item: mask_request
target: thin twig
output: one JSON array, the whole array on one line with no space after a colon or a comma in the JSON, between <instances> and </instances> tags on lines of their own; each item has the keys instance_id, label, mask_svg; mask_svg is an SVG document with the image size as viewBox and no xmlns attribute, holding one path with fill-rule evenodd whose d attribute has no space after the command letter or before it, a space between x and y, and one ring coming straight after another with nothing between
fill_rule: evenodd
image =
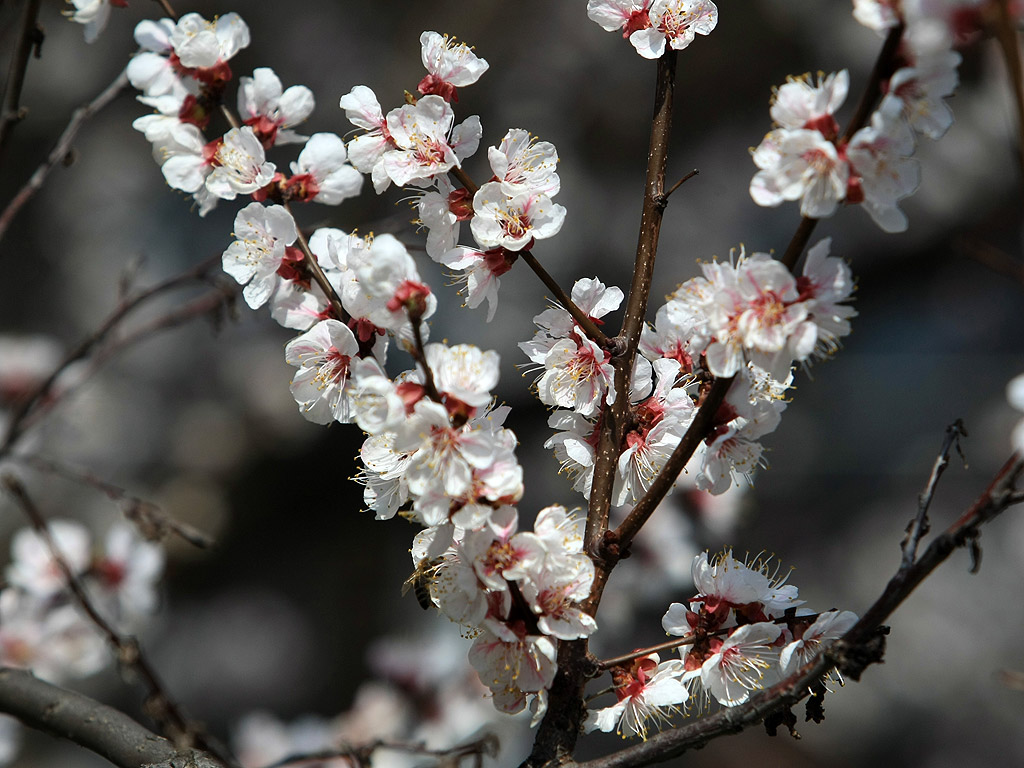
<instances>
[{"instance_id":1,"label":"thin twig","mask_svg":"<svg viewBox=\"0 0 1024 768\"><path fill-rule=\"evenodd\" d=\"M992 23L997 41L1008 71L1014 103L1016 110L1018 141L1016 153L1021 166L1022 177L1024 177L1024 75L1017 22L1013 17L1009 0L995 0L995 18Z\"/></svg>"},{"instance_id":2,"label":"thin twig","mask_svg":"<svg viewBox=\"0 0 1024 768\"><path fill-rule=\"evenodd\" d=\"M161 7L166 15L173 20L178 20L178 14L168 0L155 0Z\"/></svg>"},{"instance_id":3,"label":"thin twig","mask_svg":"<svg viewBox=\"0 0 1024 768\"><path fill-rule=\"evenodd\" d=\"M598 670L603 671L649 655L691 644L696 640L697 634L691 633L663 643L597 662ZM790 616L784 615L768 621L772 623L781 624L796 621L809 623L815 621L821 614L803 614L799 616ZM712 637L725 635L733 631L736 627L729 627L704 633L703 637Z\"/></svg>"},{"instance_id":4,"label":"thin twig","mask_svg":"<svg viewBox=\"0 0 1024 768\"><path fill-rule=\"evenodd\" d=\"M427 397L436 402L441 403L442 399L436 387L431 369L426 358L425 349L421 328L422 318L409 316L409 318L413 334L414 346L411 352L413 357L423 370L424 380L424 387Z\"/></svg>"},{"instance_id":5,"label":"thin twig","mask_svg":"<svg viewBox=\"0 0 1024 768\"><path fill-rule=\"evenodd\" d=\"M34 48L38 52L43 40L43 35L37 20L41 0L26 0L25 7L17 43L13 53L7 79L2 107L0 107L0 155L1 157L15 125L23 119L28 112L20 104L22 90L30 56Z\"/></svg>"},{"instance_id":6,"label":"thin twig","mask_svg":"<svg viewBox=\"0 0 1024 768\"><path fill-rule=\"evenodd\" d=\"M8 430L0 446L0 456L6 454L25 431L29 417L34 414L50 394L57 379L74 363L86 357L107 338L128 314L153 297L192 282L205 280L212 267L219 262L222 256L218 255L186 271L156 284L121 303L96 330L80 342L64 359L51 374L28 395L14 411L8 424Z\"/></svg>"},{"instance_id":7,"label":"thin twig","mask_svg":"<svg viewBox=\"0 0 1024 768\"><path fill-rule=\"evenodd\" d=\"M343 745L338 748L291 755L264 767L267 768L281 768L298 763L317 760L321 761L345 758L368 762L374 751L382 750L397 751L415 755L438 758L447 766L458 766L466 757L483 756L496 757L499 745L497 737L492 734L486 734L480 738L463 745L447 749L431 749L422 744L414 744L376 740L360 747Z\"/></svg>"},{"instance_id":8,"label":"thin twig","mask_svg":"<svg viewBox=\"0 0 1024 768\"><path fill-rule=\"evenodd\" d=\"M130 493L123 488L100 478L90 472L79 470L67 464L37 455L26 455L14 454L10 458L17 463L93 488L121 505L124 516L136 526L142 536L148 540L163 542L171 532L194 546L205 549L213 547L215 542L210 536L189 525L174 518L155 504Z\"/></svg>"},{"instance_id":9,"label":"thin twig","mask_svg":"<svg viewBox=\"0 0 1024 768\"><path fill-rule=\"evenodd\" d=\"M954 446L963 459L962 447L960 443L960 436L966 437L967 433L961 420L957 419L954 423L948 426L942 448L934 463L931 474L925 488L918 498L918 509L915 518L909 523L906 531L907 535L902 544L902 568L908 568L913 564L920 539L930 531L927 514L936 489L938 481L948 465L950 453Z\"/></svg>"},{"instance_id":10,"label":"thin twig","mask_svg":"<svg viewBox=\"0 0 1024 768\"><path fill-rule=\"evenodd\" d=\"M300 248L304 256L304 262L340 321L345 322L349 316L342 304L337 292L326 276L315 255L311 250L309 244L300 228L296 227ZM290 205L286 200L284 207L294 220Z\"/></svg>"},{"instance_id":11,"label":"thin twig","mask_svg":"<svg viewBox=\"0 0 1024 768\"><path fill-rule=\"evenodd\" d=\"M1024 285L1024 264L1006 252L995 247L989 243L971 239L961 238L955 244L955 248L971 259L997 273L1007 276Z\"/></svg>"},{"instance_id":12,"label":"thin twig","mask_svg":"<svg viewBox=\"0 0 1024 768\"><path fill-rule=\"evenodd\" d=\"M112 647L119 664L137 674L147 689L146 710L164 734L183 750L196 746L217 756L226 766L231 762L213 751L209 742L198 725L189 720L170 696L143 652L140 644L134 637L121 635L99 612L53 538L44 518L19 480L11 473L2 476L3 487L14 499L49 550L51 556L64 578L68 589L75 602Z\"/></svg>"},{"instance_id":13,"label":"thin twig","mask_svg":"<svg viewBox=\"0 0 1024 768\"><path fill-rule=\"evenodd\" d=\"M694 169L684 176L665 192L663 196L666 199L683 184L700 173L699 169Z\"/></svg>"},{"instance_id":14,"label":"thin twig","mask_svg":"<svg viewBox=\"0 0 1024 768\"><path fill-rule=\"evenodd\" d=\"M9 203L0 215L0 241L15 217L21 209L43 185L50 172L59 164L63 163L70 153L74 141L85 122L108 105L124 90L128 83L126 72L122 71L102 92L91 101L75 110L70 120L45 161L39 165L26 183Z\"/></svg>"},{"instance_id":15,"label":"thin twig","mask_svg":"<svg viewBox=\"0 0 1024 768\"><path fill-rule=\"evenodd\" d=\"M518 253L522 259L534 272L554 295L554 299L565 309L569 312L573 319L586 335L602 348L607 348L612 345L612 340L597 326L595 322L574 303L570 296L546 270L528 248Z\"/></svg>"}]
</instances>

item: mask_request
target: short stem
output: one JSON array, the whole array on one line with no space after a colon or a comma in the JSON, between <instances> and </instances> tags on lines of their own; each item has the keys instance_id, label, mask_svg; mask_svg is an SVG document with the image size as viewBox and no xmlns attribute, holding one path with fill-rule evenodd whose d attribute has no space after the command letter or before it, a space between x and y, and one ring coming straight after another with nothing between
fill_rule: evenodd
<instances>
[{"instance_id":1,"label":"short stem","mask_svg":"<svg viewBox=\"0 0 1024 768\"><path fill-rule=\"evenodd\" d=\"M314 280L318 285L340 321L344 321L349 317L336 291L327 278L316 257L311 250L305 237L300 228L296 227L298 235L297 239L301 250L304 256L304 261ZM284 206L290 215L293 215L289 203L285 202Z\"/></svg>"}]
</instances>

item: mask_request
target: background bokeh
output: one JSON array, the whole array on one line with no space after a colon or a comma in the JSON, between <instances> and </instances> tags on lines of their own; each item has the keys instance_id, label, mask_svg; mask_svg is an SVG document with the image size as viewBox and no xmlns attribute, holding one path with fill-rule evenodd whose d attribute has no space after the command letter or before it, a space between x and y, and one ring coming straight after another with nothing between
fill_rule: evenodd
<instances>
[{"instance_id":1,"label":"background bokeh","mask_svg":"<svg viewBox=\"0 0 1024 768\"><path fill-rule=\"evenodd\" d=\"M291 333L241 304L237 316L216 328L201 322L157 336L107 364L47 419L33 438L39 451L91 470L215 535L219 545L208 553L171 543L162 611L144 638L169 686L191 712L224 738L247 711L264 708L287 720L311 711L328 717L348 708L368 671L367 650L373 637L458 629L399 595L414 529L398 519L381 524L362 511L356 473L357 430L308 424L295 410L282 350ZM950 422L962 417L969 431L966 468L954 459L932 508L935 527L952 520L981 491L1006 457L1015 414L1004 401L1005 382L1024 369L1022 285L971 258L988 248L1021 260L1021 184L1006 71L990 43L966 52L954 126L940 142L921 142L922 187L906 202L910 231L886 236L862 210L843 210L817 227L858 278L854 331L836 358L800 373L780 430L768 437L770 469L759 473L729 539L699 543L775 553L812 607L864 611L897 567L900 538ZM586 18L585 2L307 2L195 3L178 11L239 12L250 25L254 42L231 63L236 76L271 65L285 83L312 87L319 105L303 132L350 130L336 101L355 84L370 85L388 110L421 78L418 38L423 28L447 32L473 44L492 66L479 85L461 90L457 115L481 115L485 146L496 144L508 127L523 127L558 146L566 226L535 253L565 286L581 275L628 286L639 218L655 66ZM1006 688L996 677L1000 669L1023 669L1024 520L1016 509L984 531L982 572L971 577L967 555L959 552L894 615L886 662L827 700L825 723L799 727L804 739L768 738L756 729L712 744L682 761L692 765L959 766L1024 764L1024 693ZM746 191L755 169L747 151L767 132L770 89L792 74L850 68L853 93L839 120L849 117L881 41L851 18L849 3L761 0L722 10L718 29L681 54L669 176L701 171L675 194L666 214L653 295L661 296L698 271L696 263L744 244L749 251L784 250L799 219L795 206L759 209ZM140 258L139 285L149 284L223 251L239 204L224 203L202 220L165 184L132 120L148 111L127 93L82 130L71 165L57 169L0 243L0 334L50 334L68 348L98 325L115 304L120 274ZM463 308L444 276L425 258L407 203L394 191L302 212L302 224L395 233L419 252L420 266L441 299L431 338L498 349L505 369L497 397L510 405L527 481L524 516L550 503L580 504L545 449L545 414L514 367L526 361L515 345L533 335L532 317L546 306L544 288L522 265L505 276L496 320ZM159 7L137 0L89 47L58 1L43 3L43 58L31 61L22 102L30 109L0 164L0 203L5 204L49 151L72 111L112 81L133 51L132 27ZM25 480L48 512L109 526L117 509L93 490L24 471ZM629 628L597 646L611 654L664 639L659 620L669 601L686 599L686 585L656 604L635 605ZM99 766L104 762L36 735L17 765ZM133 710L139 697L111 673L81 682L81 689ZM0 63L9 61L19 3L0 3ZM15 507L0 499L0 535L23 525ZM617 737L587 739L594 755L617 747ZM466 167L479 180L486 174L483 150ZM529 745L511 736L510 766ZM190 294L186 291L156 304L166 309ZM286 146L273 160L293 160Z\"/></svg>"}]
</instances>

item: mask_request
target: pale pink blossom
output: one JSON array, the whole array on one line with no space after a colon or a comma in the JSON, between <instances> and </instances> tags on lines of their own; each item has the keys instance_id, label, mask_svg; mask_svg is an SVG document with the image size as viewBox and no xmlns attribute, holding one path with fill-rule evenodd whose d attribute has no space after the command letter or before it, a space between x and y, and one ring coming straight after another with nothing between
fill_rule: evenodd
<instances>
[{"instance_id":1,"label":"pale pink blossom","mask_svg":"<svg viewBox=\"0 0 1024 768\"><path fill-rule=\"evenodd\" d=\"M455 38L430 31L425 31L420 35L421 53L421 60L428 73L418 85L419 92L424 95L436 94L450 102L458 102L456 88L470 85L476 82L488 69L488 63L474 54L470 46L457 42Z\"/></svg>"},{"instance_id":2,"label":"pale pink blossom","mask_svg":"<svg viewBox=\"0 0 1024 768\"><path fill-rule=\"evenodd\" d=\"M66 588L67 580L44 538L32 528L22 528L11 538L11 561L6 570L6 579L9 584L17 587L37 598L50 597ZM58 519L48 522L49 535L65 563L76 577L81 575L89 565L91 557L91 538L87 529L76 521Z\"/></svg>"},{"instance_id":3,"label":"pale pink blossom","mask_svg":"<svg viewBox=\"0 0 1024 768\"><path fill-rule=\"evenodd\" d=\"M718 9L711 0L654 0L648 12L650 26L633 32L629 37L630 41L639 54L645 58L656 59L664 54L666 44L674 50L682 50L690 45L698 34L706 36L714 30L718 20Z\"/></svg>"},{"instance_id":4,"label":"pale pink blossom","mask_svg":"<svg viewBox=\"0 0 1024 768\"><path fill-rule=\"evenodd\" d=\"M292 177L286 182L290 189L295 189L297 199L331 205L336 205L359 194L362 184L362 174L349 164L346 150L341 138L332 133L316 133L309 138L296 161L291 164Z\"/></svg>"},{"instance_id":5,"label":"pale pink blossom","mask_svg":"<svg viewBox=\"0 0 1024 768\"><path fill-rule=\"evenodd\" d=\"M348 326L335 319L327 319L318 323L305 333L289 342L285 349L285 358L288 363L299 368L292 381L290 389L304 417L316 423L325 424L333 420L346 424L353 420L352 407L347 387L352 359L358 355L359 346Z\"/></svg>"},{"instance_id":6,"label":"pale pink blossom","mask_svg":"<svg viewBox=\"0 0 1024 768\"><path fill-rule=\"evenodd\" d=\"M903 114L903 104L896 96L888 95L872 115L870 126L860 129L851 139L847 149L847 157L857 177L856 183L862 195L862 204L877 224L886 232L901 232L906 230L908 224L906 216L898 207L899 201L913 193L920 183L920 164L910 157L916 148L913 133ZM851 199L847 202L858 202Z\"/></svg>"},{"instance_id":7,"label":"pale pink blossom","mask_svg":"<svg viewBox=\"0 0 1024 768\"><path fill-rule=\"evenodd\" d=\"M779 667L783 676L789 675L810 661L819 653L851 629L858 619L857 615L848 611L833 611L821 613L815 621L801 632L797 638L783 647L779 659Z\"/></svg>"},{"instance_id":8,"label":"pale pink blossom","mask_svg":"<svg viewBox=\"0 0 1024 768\"><path fill-rule=\"evenodd\" d=\"M638 735L646 741L649 720L659 724L668 723L670 717L680 711L680 707L688 700L689 692L683 680L686 671L682 662L675 658L661 663L658 654L652 654L634 662L627 668L618 668L613 673L617 703L602 709L589 711L584 726L585 731L615 732L624 737Z\"/></svg>"},{"instance_id":9,"label":"pale pink blossom","mask_svg":"<svg viewBox=\"0 0 1024 768\"><path fill-rule=\"evenodd\" d=\"M214 168L205 181L206 189L213 195L221 199L232 200L239 194L250 194L267 185L273 180L276 169L275 165L266 161L265 152L262 145L249 126L232 129L223 137L211 158Z\"/></svg>"},{"instance_id":10,"label":"pale pink blossom","mask_svg":"<svg viewBox=\"0 0 1024 768\"><path fill-rule=\"evenodd\" d=\"M553 143L538 140L523 129L509 129L498 146L488 148L488 160L495 178L501 182L503 191L509 198L523 192L531 192L552 197L560 191L560 181L557 171L558 155Z\"/></svg>"},{"instance_id":11,"label":"pale pink blossom","mask_svg":"<svg viewBox=\"0 0 1024 768\"><path fill-rule=\"evenodd\" d=\"M286 248L297 239L297 231L295 223L289 212L282 206L274 205L265 207L259 203L252 203L239 211L234 222L234 240L225 251L222 258L222 265L225 272L245 287L243 297L250 308L256 309L266 303L278 284L277 272L284 257Z\"/></svg>"},{"instance_id":12,"label":"pale pink blossom","mask_svg":"<svg viewBox=\"0 0 1024 768\"><path fill-rule=\"evenodd\" d=\"M238 91L238 112L245 125L250 125L266 147L296 143L300 143L307 138L294 132L291 128L307 119L314 109L315 101L312 91L305 86L297 85L284 89L280 80L271 68L260 67L254 70L252 77L240 77Z\"/></svg>"},{"instance_id":13,"label":"pale pink blossom","mask_svg":"<svg viewBox=\"0 0 1024 768\"><path fill-rule=\"evenodd\" d=\"M487 182L475 194L473 203L474 215L471 221L471 230L480 247L487 248L503 247L511 251L518 251L531 247L534 240L551 238L559 232L564 222L566 211L564 207L551 201L547 195L528 191L517 193L513 198L507 195L501 182Z\"/></svg>"}]
</instances>

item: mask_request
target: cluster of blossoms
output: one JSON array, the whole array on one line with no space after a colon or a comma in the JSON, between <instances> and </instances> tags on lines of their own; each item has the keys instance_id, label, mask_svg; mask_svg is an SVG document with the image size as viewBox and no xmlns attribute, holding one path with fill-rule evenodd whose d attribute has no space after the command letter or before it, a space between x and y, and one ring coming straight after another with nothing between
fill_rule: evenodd
<instances>
[{"instance_id":1,"label":"cluster of blossoms","mask_svg":"<svg viewBox=\"0 0 1024 768\"><path fill-rule=\"evenodd\" d=\"M695 557L690 570L697 593L686 604L672 603L661 622L667 634L688 638L689 643L680 647L680 658L661 661L657 654L647 655L612 670L617 704L588 713L586 729L647 737L647 721L663 722L678 711L704 710L712 698L727 708L744 703L751 693L771 685L799 669L855 624L858 616L848 611L830 611L815 615L803 607L796 587L779 578L777 569L770 573L769 561L740 562L727 550L710 559L706 552Z\"/></svg>"},{"instance_id":2,"label":"cluster of blossoms","mask_svg":"<svg viewBox=\"0 0 1024 768\"><path fill-rule=\"evenodd\" d=\"M494 406L491 392L499 378L499 355L468 345L424 344L437 301L402 242L390 235L362 237L324 227L303 238L288 204L313 200L333 205L358 192L365 173L379 194L392 184L417 190L420 222L428 228L427 251L434 259L464 273L472 307L487 298L494 315L498 276L510 268L518 252L559 231L566 211L550 200L560 189L555 147L514 128L487 155L494 178L474 191L455 189L449 178L477 148L483 131L477 116L455 125L457 89L476 82L488 65L463 44L428 30L419 39L427 74L419 83L420 96L385 114L371 88L359 85L339 100L349 120L364 131L345 144L331 133L310 137L287 179L264 160L263 149L301 139L289 130L312 110L313 98L300 85L283 92L271 70L259 69L240 87L239 110L246 123L207 147L190 119L198 103L214 105L230 75L226 62L242 38L219 33L228 15L211 24L193 20L187 29L223 41L200 63L184 58L182 21L140 25L137 36L146 49L133 60L129 74L160 113L135 122L153 143L170 186L195 194L202 214L212 199L247 194L255 199L236 214L233 241L223 254L223 269L243 286L244 301L254 309L267 304L278 323L303 332L285 346L285 359L297 369L290 388L303 416L316 423L355 423L368 434L360 453L365 504L382 520L399 514L424 526L412 549L419 591L476 639L469 657L501 711L518 712L552 684L558 640L587 637L597 625L578 605L589 593L595 567L582 550L580 523L556 506L540 512L534 532L518 532L517 504L523 495L522 470L515 456L516 436L502 425L509 409ZM390 337L413 355L417 365L392 377L385 370ZM469 220L476 248L458 246L460 223ZM184 134L195 137L191 154L167 140ZM245 29L242 21L232 14L228 30ZM162 44L152 43L153 31L163 32ZM196 67L217 68L215 79Z\"/></svg>"},{"instance_id":3,"label":"cluster of blossoms","mask_svg":"<svg viewBox=\"0 0 1024 768\"><path fill-rule=\"evenodd\" d=\"M300 334L285 346L285 360L296 369L290 388L302 416L316 423L355 423L367 434L359 455L365 504L381 520L400 515L423 526L412 544L413 585L422 603L435 606L474 639L469 658L499 711L515 713L532 705L540 713L555 674L558 641L588 638L598 625L584 607L595 577L594 561L583 550L583 522L558 505L540 510L533 531L520 531L517 505L523 496L523 472L515 455L516 437L504 424L509 408L496 407L492 393L499 376L499 355L467 344L425 343L437 301L405 246L392 235L362 237L326 226L303 236L290 204L313 201L333 205L359 193L365 174L379 195L392 186L413 190L430 258L458 272L471 308L487 300L489 321L496 310L499 277L535 242L559 233L566 210L551 200L560 190L555 146L514 128L486 152L492 178L477 188L461 167L477 150L484 133L479 118L454 119L459 89L475 83L489 66L467 46L429 30L420 39L424 75L418 96L385 113L372 89L358 84L339 100L347 119L362 131L347 143L329 132L303 138L291 130L313 111L314 97L303 85L284 89L272 70L261 68L239 82L238 125L208 144L201 133L222 105L233 55L248 43L248 27L233 13L209 22L192 13L178 21L142 22L135 31L143 50L129 63L129 77L157 113L134 122L150 142L169 186L193 195L202 215L220 199L253 198L234 218L234 240L223 253L222 268L240 284L249 307L269 306L273 319ZM680 443L714 377L737 378L694 462L694 483L699 490L721 495L761 462L760 438L778 425L793 364L831 351L849 330L851 273L824 241L812 248L800 278L764 253L703 265L704 275L682 285L644 331L629 385L630 418L617 459L612 502L616 507L639 501ZM534 318L540 331L521 347L540 372L535 388L542 402L557 409L549 420L557 433L548 441L578 490L589 498L602 411L617 396L610 352L591 339L564 308L551 308ZM713 29L718 11L711 2L657 0L646 4L590 2L591 18L621 25L642 55L654 58ZM571 300L596 323L621 304L623 292L594 278L576 281ZM629 690L672 677L685 693L683 661L665 668L649 657L623 676ZM264 154L278 144L305 143L287 177ZM413 356L414 366L391 376L387 371L390 339ZM459 245L462 222L468 222L474 246ZM709 632L729 627L723 617Z\"/></svg>"},{"instance_id":4,"label":"cluster of blossoms","mask_svg":"<svg viewBox=\"0 0 1024 768\"><path fill-rule=\"evenodd\" d=\"M241 77L238 93L239 123L222 136L209 142L203 133L220 103L232 74L228 61L250 42L248 26L237 14L228 13L211 22L192 12L177 20L142 21L135 29L135 38L142 49L127 66L129 81L143 93L137 98L157 111L132 123L151 142L154 156L169 186L192 195L202 216L209 212L219 200L233 200L239 195L250 195L259 200L315 202L332 205L359 194L363 177L349 164L343 141L334 134L322 133L306 138L290 129L305 120L314 108L314 97L306 86L293 86L285 90L273 70L258 67L251 77ZM266 159L266 152L277 144L305 143L288 176Z\"/></svg>"},{"instance_id":5,"label":"cluster of blossoms","mask_svg":"<svg viewBox=\"0 0 1024 768\"><path fill-rule=\"evenodd\" d=\"M6 586L0 593L0 665L31 669L38 676L54 683L95 673L107 665L111 658L95 625L81 613L71 600L66 579L45 540L31 528L17 531L11 541L11 560L5 571ZM163 551L156 545L139 539L128 525L120 524L111 528L101 546L95 546L88 530L81 524L68 520L54 520L47 525L55 546L96 607L106 620L129 629L137 627L140 619L153 612L157 604L156 582L162 574L164 562Z\"/></svg>"},{"instance_id":6,"label":"cluster of blossoms","mask_svg":"<svg viewBox=\"0 0 1024 768\"><path fill-rule=\"evenodd\" d=\"M711 0L588 0L588 17L607 31L623 30L623 37L629 40L639 54L648 59L660 58L668 46L674 50L681 50L689 46L698 34L706 36L714 30L718 20L718 9Z\"/></svg>"},{"instance_id":7,"label":"cluster of blossoms","mask_svg":"<svg viewBox=\"0 0 1024 768\"><path fill-rule=\"evenodd\" d=\"M820 76L815 86L807 75L792 79L776 90L770 113L776 126L752 153L759 170L750 183L750 194L759 205L776 206L785 201L800 201L802 215L813 218L831 217L840 203L862 204L876 223L886 232L905 231L908 219L898 206L899 201L915 192L920 180L919 164L911 157L915 149L915 132L934 140L942 137L953 123L953 114L944 99L955 93L961 56L953 48L980 36L987 4L982 0L945 0L941 2L892 2L880 0L854 0L854 17L883 36L896 27L903 29L897 59L881 86L885 96L866 127L842 138L834 115L846 98L849 82L847 71Z\"/></svg>"},{"instance_id":8,"label":"cluster of blossoms","mask_svg":"<svg viewBox=\"0 0 1024 768\"><path fill-rule=\"evenodd\" d=\"M737 377L714 421L714 429L693 460L697 487L719 495L729 489L737 475L748 475L761 462L762 446L756 441L777 427L786 404L782 396L792 382L791 366L830 353L850 330L849 320L856 312L845 304L854 288L849 268L842 260L828 255L831 240L823 240L809 250L801 277L794 277L782 264L763 253L740 255L736 262L703 263L703 276L686 281L657 312L655 326L644 330L631 384L632 428L626 432L618 458L612 504L620 505L638 501L668 460L692 421L710 376ZM593 477L602 403L611 402L615 395L610 354L589 339L564 309L552 308L534 318L540 329L532 340L520 345L541 373L536 386L541 401L557 408L548 422L558 432L546 443L575 482L573 487L589 498ZM577 281L571 297L595 321L618 306L623 292L590 279Z\"/></svg>"}]
</instances>

